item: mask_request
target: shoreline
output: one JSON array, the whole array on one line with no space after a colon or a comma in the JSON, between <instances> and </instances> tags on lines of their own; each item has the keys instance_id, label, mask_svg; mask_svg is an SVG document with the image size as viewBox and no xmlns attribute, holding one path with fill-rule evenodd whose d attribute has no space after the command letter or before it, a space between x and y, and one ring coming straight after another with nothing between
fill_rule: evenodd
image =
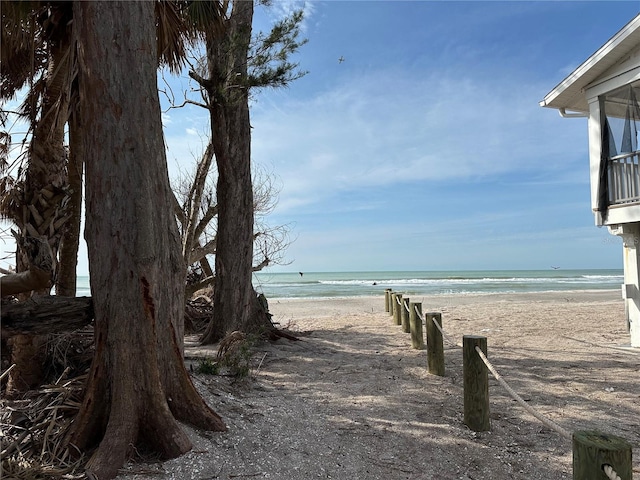
<instances>
[{"instance_id":1,"label":"shoreline","mask_svg":"<svg viewBox=\"0 0 640 480\"><path fill-rule=\"evenodd\" d=\"M618 303L620 308L624 309L624 303L619 289L613 290L576 290L533 292L503 293L477 293L460 295L456 294L442 294L407 296L412 301L422 303L422 312L441 310L459 306L478 304L505 303L543 303L564 302L568 303L585 302L607 302ZM302 297L294 297L272 298L268 299L270 312L276 320L278 316L306 318L344 313L384 312L385 302L384 293L380 295L306 298Z\"/></svg>"},{"instance_id":2,"label":"shoreline","mask_svg":"<svg viewBox=\"0 0 640 480\"><path fill-rule=\"evenodd\" d=\"M399 293L411 297L420 297L437 299L451 297L459 298L469 297L473 298L480 297L507 297L530 296L559 296L568 294L581 296L594 296L596 297L613 295L617 298L622 299L620 287L610 289L581 289L526 291L517 292L513 291L491 292L468 292L411 294L398 290L394 290L395 293ZM321 301L364 298L368 299L379 298L384 298L384 290L378 294L354 295L316 296L280 297L275 296L266 298L270 301Z\"/></svg>"}]
</instances>

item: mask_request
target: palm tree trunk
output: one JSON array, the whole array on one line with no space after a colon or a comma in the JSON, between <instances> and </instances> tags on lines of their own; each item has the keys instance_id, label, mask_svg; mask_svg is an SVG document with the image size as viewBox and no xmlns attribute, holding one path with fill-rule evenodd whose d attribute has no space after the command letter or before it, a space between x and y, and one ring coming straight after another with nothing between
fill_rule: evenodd
<instances>
[{"instance_id":1,"label":"palm tree trunk","mask_svg":"<svg viewBox=\"0 0 640 480\"><path fill-rule=\"evenodd\" d=\"M22 213L14 219L20 230L21 239L25 241L29 237L46 239L51 249L52 261L46 288L34 291L34 294L48 294L55 274L57 254L66 213L64 209L66 195L66 153L64 147L64 127L67 120L71 81L71 50L69 42L61 41L51 49L41 116L34 130L29 150L28 165L25 177L23 195L21 201ZM46 338L35 338L19 335L12 339L12 361L17 366L11 371L7 389L8 394L13 394L39 385L43 381L42 347L46 342ZM19 252L16 264L17 273L34 269L24 255Z\"/></svg>"}]
</instances>

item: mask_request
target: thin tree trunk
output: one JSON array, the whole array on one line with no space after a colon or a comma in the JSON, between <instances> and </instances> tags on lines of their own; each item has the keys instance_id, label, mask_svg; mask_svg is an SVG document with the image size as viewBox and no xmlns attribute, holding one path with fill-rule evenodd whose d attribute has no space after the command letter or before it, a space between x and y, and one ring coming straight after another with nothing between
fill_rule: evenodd
<instances>
[{"instance_id":1,"label":"thin tree trunk","mask_svg":"<svg viewBox=\"0 0 640 480\"><path fill-rule=\"evenodd\" d=\"M70 149L67 170L70 193L67 209L69 218L62 233L59 258L59 266L56 278L56 294L63 296L75 296L77 284L77 268L82 206L82 196L83 166L80 137L78 131L77 113L71 113L69 121L69 137Z\"/></svg>"},{"instance_id":2,"label":"thin tree trunk","mask_svg":"<svg viewBox=\"0 0 640 480\"><path fill-rule=\"evenodd\" d=\"M171 458L190 450L191 444L175 419L185 420L201 428L225 430L223 422L204 402L191 383L182 361L181 348L185 272L182 264L178 231L173 214L162 133L159 102L156 84L156 57L154 2L76 2L73 27L77 29L80 57L80 116L82 120L85 157L87 210L86 230L92 294L95 314L95 353L82 406L70 441L84 451L98 444L86 467L102 480L113 478L133 447L142 444L160 454L162 458Z\"/></svg>"}]
</instances>

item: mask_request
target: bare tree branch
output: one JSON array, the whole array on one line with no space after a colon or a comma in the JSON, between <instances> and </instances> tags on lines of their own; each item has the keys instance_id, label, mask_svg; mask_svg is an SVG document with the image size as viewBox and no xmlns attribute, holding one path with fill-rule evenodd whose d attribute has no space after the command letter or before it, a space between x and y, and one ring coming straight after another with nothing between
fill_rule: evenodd
<instances>
[{"instance_id":1,"label":"bare tree branch","mask_svg":"<svg viewBox=\"0 0 640 480\"><path fill-rule=\"evenodd\" d=\"M200 238L213 219L218 213L218 209L217 205L211 205L207 210L200 220L194 231L194 238Z\"/></svg>"},{"instance_id":2,"label":"bare tree branch","mask_svg":"<svg viewBox=\"0 0 640 480\"><path fill-rule=\"evenodd\" d=\"M216 248L216 239L214 238L206 243L202 246L198 246L192 249L188 261L190 265L199 261L208 255L215 254Z\"/></svg>"},{"instance_id":3,"label":"bare tree branch","mask_svg":"<svg viewBox=\"0 0 640 480\"><path fill-rule=\"evenodd\" d=\"M180 225L184 226L186 219L184 212L174 192L172 197L172 201L174 210L174 212L180 224Z\"/></svg>"},{"instance_id":4,"label":"bare tree branch","mask_svg":"<svg viewBox=\"0 0 640 480\"><path fill-rule=\"evenodd\" d=\"M215 287L215 276L209 276L195 283L187 285L185 291L185 298L190 298L197 291L207 287Z\"/></svg>"},{"instance_id":5,"label":"bare tree branch","mask_svg":"<svg viewBox=\"0 0 640 480\"><path fill-rule=\"evenodd\" d=\"M209 141L201 160L197 163L196 173L187 198L189 208L185 208L187 215L187 224L183 226L183 256L187 261L187 265L192 264L188 260L190 257L190 251L193 249L194 243L198 238L195 234L196 227L198 226L198 219L200 211L202 198L211 166L214 154L213 145L211 141Z\"/></svg>"},{"instance_id":6,"label":"bare tree branch","mask_svg":"<svg viewBox=\"0 0 640 480\"><path fill-rule=\"evenodd\" d=\"M270 260L271 259L265 258L261 263L257 265L252 268L252 272L256 272L260 271L264 268L268 266L271 263Z\"/></svg>"}]
</instances>

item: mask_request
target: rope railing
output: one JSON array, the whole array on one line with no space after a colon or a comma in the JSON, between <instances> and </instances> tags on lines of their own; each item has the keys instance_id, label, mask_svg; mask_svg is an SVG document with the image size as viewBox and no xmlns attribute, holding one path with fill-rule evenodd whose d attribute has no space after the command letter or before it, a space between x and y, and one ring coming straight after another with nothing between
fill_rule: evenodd
<instances>
[{"instance_id":1,"label":"rope railing","mask_svg":"<svg viewBox=\"0 0 640 480\"><path fill-rule=\"evenodd\" d=\"M525 400L513 390L497 371L479 347L476 345L475 350L494 377L507 392L529 413L539 420L544 424L564 437L570 440L572 439L572 434L567 430L545 417L534 409L534 408L527 404Z\"/></svg>"},{"instance_id":2,"label":"rope railing","mask_svg":"<svg viewBox=\"0 0 640 480\"><path fill-rule=\"evenodd\" d=\"M11 366L0 375L0 380L4 379L10 372L12 370L16 367L16 364L12 364Z\"/></svg>"},{"instance_id":3,"label":"rope railing","mask_svg":"<svg viewBox=\"0 0 640 480\"><path fill-rule=\"evenodd\" d=\"M411 313L409 305L405 303L404 306L402 301L400 298L396 297L396 303L408 313Z\"/></svg>"},{"instance_id":4,"label":"rope railing","mask_svg":"<svg viewBox=\"0 0 640 480\"><path fill-rule=\"evenodd\" d=\"M475 350L494 377L498 382L525 410L550 428L558 433L565 438L572 440L572 435L570 432L541 414L528 404L503 378L479 347L476 345ZM437 322L433 322L435 326L440 332L445 340L446 340L452 345L458 348L463 348L461 345L453 340L448 336Z\"/></svg>"},{"instance_id":5,"label":"rope railing","mask_svg":"<svg viewBox=\"0 0 640 480\"><path fill-rule=\"evenodd\" d=\"M541 414L532 407L516 392L510 386L503 378L478 346L476 346L475 350L479 356L501 386L529 413L553 430L554 430L562 436L570 440L573 436L570 432ZM464 347L456 342L448 335L444 331L438 322L434 321L433 324L439 331L445 340L455 347L462 349Z\"/></svg>"},{"instance_id":6,"label":"rope railing","mask_svg":"<svg viewBox=\"0 0 640 480\"><path fill-rule=\"evenodd\" d=\"M448 341L452 346L462 349L464 347L458 343L453 340L444 332L442 328L438 322L433 322L435 327L437 328L442 335L444 339Z\"/></svg>"},{"instance_id":7,"label":"rope railing","mask_svg":"<svg viewBox=\"0 0 640 480\"><path fill-rule=\"evenodd\" d=\"M427 329L427 356L429 372L444 377L444 351L442 347L443 339L452 345L463 350L464 376L464 422L471 430L478 431L490 430L487 374L488 370L509 395L531 415L564 438L572 441L574 459L573 463L574 479L584 478L587 472L592 472L596 469L602 470L609 480L630 480L632 475L631 456L631 445L621 438L592 431L577 431L573 433L554 422L529 405L503 378L486 356L486 337L464 335L464 345L461 345L446 334L441 325L442 317L440 313L429 312L424 315ZM406 332L405 311L411 316L411 335L414 348L422 348L422 338L416 343L414 329L418 330L422 328L422 304L414 303L411 309L408 298L388 290L386 294L387 310L391 312L398 325L402 324ZM392 310L391 298L401 307ZM618 473L611 463L618 465ZM423 333L419 331L420 338Z\"/></svg>"},{"instance_id":8,"label":"rope railing","mask_svg":"<svg viewBox=\"0 0 640 480\"><path fill-rule=\"evenodd\" d=\"M611 465L607 464L606 464L604 465L603 466L603 470L606 476L611 480L622 480L620 476L618 476L616 472Z\"/></svg>"}]
</instances>

